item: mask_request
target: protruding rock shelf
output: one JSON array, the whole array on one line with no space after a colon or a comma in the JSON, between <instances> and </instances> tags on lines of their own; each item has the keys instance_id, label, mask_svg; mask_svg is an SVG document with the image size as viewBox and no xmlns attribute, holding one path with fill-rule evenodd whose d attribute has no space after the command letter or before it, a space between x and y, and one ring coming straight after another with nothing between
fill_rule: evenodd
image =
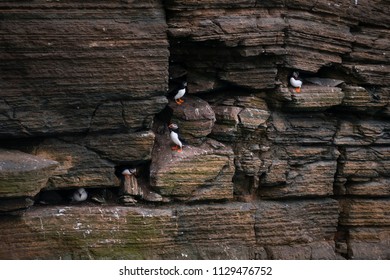
<instances>
[{"instance_id":1,"label":"protruding rock shelf","mask_svg":"<svg viewBox=\"0 0 390 280\"><path fill-rule=\"evenodd\" d=\"M390 175L390 22L388 1L316 0L280 1L228 0L71 1L20 0L1 2L0 67L0 259L390 259L390 224L389 219ZM172 150L167 126L176 122L184 145L182 153ZM182 81L187 81L187 91L180 106L170 96ZM78 203L69 199L77 188L84 188L88 195L85 201ZM303 83L299 93L288 83L293 72L298 72Z\"/></svg>"},{"instance_id":2,"label":"protruding rock shelf","mask_svg":"<svg viewBox=\"0 0 390 280\"><path fill-rule=\"evenodd\" d=\"M58 162L24 153L17 151L0 149L0 196L1 200L0 204L0 213L3 211L9 211L27 208L27 207L32 205L33 201L31 198L40 192L41 189L45 187L49 179L53 175L54 169L58 166Z\"/></svg>"},{"instance_id":3,"label":"protruding rock shelf","mask_svg":"<svg viewBox=\"0 0 390 280\"><path fill-rule=\"evenodd\" d=\"M169 138L164 135L158 138L154 148L152 162L150 169L150 186L165 197L175 200L186 201L211 200L220 200L233 199L233 186L232 179L234 172L234 164L233 160L234 156L232 149L214 140L209 140L205 142L200 146L185 145L181 153L171 150L172 143Z\"/></svg>"},{"instance_id":4,"label":"protruding rock shelf","mask_svg":"<svg viewBox=\"0 0 390 280\"><path fill-rule=\"evenodd\" d=\"M121 206L109 207L92 205L53 207L33 207L20 218L16 220L11 217L0 216L0 230L3 237L0 241L0 259L15 259L167 259L331 259L335 259L333 236L336 230L338 211L337 202L331 199L288 202L233 203L187 206L155 207L125 207ZM306 214L303 218L302 211Z\"/></svg>"}]
</instances>

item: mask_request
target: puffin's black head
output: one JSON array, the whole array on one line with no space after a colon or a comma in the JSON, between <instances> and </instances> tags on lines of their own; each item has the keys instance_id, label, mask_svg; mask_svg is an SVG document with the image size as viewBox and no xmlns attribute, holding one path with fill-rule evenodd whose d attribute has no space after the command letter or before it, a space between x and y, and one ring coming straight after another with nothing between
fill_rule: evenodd
<instances>
[{"instance_id":1,"label":"puffin's black head","mask_svg":"<svg viewBox=\"0 0 390 280\"><path fill-rule=\"evenodd\" d=\"M299 76L299 72L298 71L294 71L292 74L292 78L293 77L296 79L298 79Z\"/></svg>"},{"instance_id":2,"label":"puffin's black head","mask_svg":"<svg viewBox=\"0 0 390 280\"><path fill-rule=\"evenodd\" d=\"M187 85L187 82L186 81L182 81L180 88L180 89L184 89Z\"/></svg>"},{"instance_id":3,"label":"puffin's black head","mask_svg":"<svg viewBox=\"0 0 390 280\"><path fill-rule=\"evenodd\" d=\"M168 128L172 131L174 131L178 129L178 125L174 123L170 123L172 124L169 124Z\"/></svg>"}]
</instances>

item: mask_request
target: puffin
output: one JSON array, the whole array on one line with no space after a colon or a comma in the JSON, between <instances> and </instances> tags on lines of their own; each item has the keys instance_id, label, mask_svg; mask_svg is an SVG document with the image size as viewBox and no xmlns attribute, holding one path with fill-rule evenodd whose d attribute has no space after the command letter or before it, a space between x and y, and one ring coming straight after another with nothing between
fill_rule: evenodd
<instances>
[{"instance_id":1,"label":"puffin","mask_svg":"<svg viewBox=\"0 0 390 280\"><path fill-rule=\"evenodd\" d=\"M130 169L127 169L123 170L121 174L125 177L133 175L137 174L136 173L136 169L134 168Z\"/></svg>"},{"instance_id":2,"label":"puffin","mask_svg":"<svg viewBox=\"0 0 390 280\"><path fill-rule=\"evenodd\" d=\"M182 141L179 137L179 131L177 124L172 123L168 126L170 133L170 137L171 141L177 146L172 147L172 150L177 150L177 152L182 152L182 148L183 146Z\"/></svg>"},{"instance_id":3,"label":"puffin","mask_svg":"<svg viewBox=\"0 0 390 280\"><path fill-rule=\"evenodd\" d=\"M294 87L296 92L299 93L301 90L302 82L303 81L299 79L299 72L294 71L291 77L290 78L290 84Z\"/></svg>"},{"instance_id":4,"label":"puffin","mask_svg":"<svg viewBox=\"0 0 390 280\"><path fill-rule=\"evenodd\" d=\"M174 97L175 102L179 105L180 105L185 101L181 99L185 94L187 90L186 88L187 86L187 82L185 81L183 81L179 87Z\"/></svg>"},{"instance_id":5,"label":"puffin","mask_svg":"<svg viewBox=\"0 0 390 280\"><path fill-rule=\"evenodd\" d=\"M78 189L73 193L72 198L72 202L81 202L86 200L88 196L88 195L85 189L84 188L80 188Z\"/></svg>"}]
</instances>

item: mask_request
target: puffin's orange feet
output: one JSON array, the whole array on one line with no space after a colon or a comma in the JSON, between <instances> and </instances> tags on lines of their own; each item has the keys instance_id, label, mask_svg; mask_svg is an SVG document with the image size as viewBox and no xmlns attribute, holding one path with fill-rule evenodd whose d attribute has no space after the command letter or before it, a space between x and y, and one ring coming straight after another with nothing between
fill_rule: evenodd
<instances>
[{"instance_id":1,"label":"puffin's orange feet","mask_svg":"<svg viewBox=\"0 0 390 280\"><path fill-rule=\"evenodd\" d=\"M302 88L299 87L295 88L295 91L298 93L302 92L301 91L301 89Z\"/></svg>"},{"instance_id":2,"label":"puffin's orange feet","mask_svg":"<svg viewBox=\"0 0 390 280\"><path fill-rule=\"evenodd\" d=\"M178 150L179 148L179 146L174 146L170 148L173 150Z\"/></svg>"},{"instance_id":3,"label":"puffin's orange feet","mask_svg":"<svg viewBox=\"0 0 390 280\"><path fill-rule=\"evenodd\" d=\"M175 100L176 104L181 105L181 102L179 100Z\"/></svg>"},{"instance_id":4,"label":"puffin's orange feet","mask_svg":"<svg viewBox=\"0 0 390 280\"><path fill-rule=\"evenodd\" d=\"M181 153L182 152L182 148L178 148L180 149L177 149L177 152Z\"/></svg>"}]
</instances>

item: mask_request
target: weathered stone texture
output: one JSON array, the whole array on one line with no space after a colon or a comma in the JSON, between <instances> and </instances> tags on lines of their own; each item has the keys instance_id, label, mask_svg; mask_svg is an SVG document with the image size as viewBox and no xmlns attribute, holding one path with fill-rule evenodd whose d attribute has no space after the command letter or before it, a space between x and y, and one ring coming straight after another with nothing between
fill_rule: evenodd
<instances>
[{"instance_id":1,"label":"weathered stone texture","mask_svg":"<svg viewBox=\"0 0 390 280\"><path fill-rule=\"evenodd\" d=\"M299 241L294 247L297 252L311 248L312 253L303 257L307 259L326 258L326 254L315 254L320 250L333 247L329 236L335 231L337 222L337 204L329 199L321 202L310 201L287 204L293 211L287 211L285 202L239 203L165 207L148 207L98 206L94 205L53 207L36 207L27 212L17 220L6 216L0 217L0 229L3 237L0 241L0 259L142 259L146 258L161 259L246 259L259 257L261 251L265 258L278 259L290 259L293 253L280 254L280 247L292 240ZM294 228L299 225L293 221L299 216L303 227L299 233L294 233ZM275 234L284 237L279 245L267 247L276 238ZM273 222L268 211L275 211L283 216L274 215L281 220L277 223ZM300 211L306 211L308 219L302 219ZM318 211L329 206L332 210L328 212ZM12 251L7 244L13 244ZM265 253L263 246L268 248Z\"/></svg>"},{"instance_id":2,"label":"weathered stone texture","mask_svg":"<svg viewBox=\"0 0 390 280\"><path fill-rule=\"evenodd\" d=\"M61 189L68 188L91 187L111 187L115 185L114 164L101 158L97 153L83 146L57 139L47 139L42 142L35 145L29 152L30 152L38 156L58 161L59 165L55 170L49 180L48 184L44 186L48 189Z\"/></svg>"},{"instance_id":3,"label":"weathered stone texture","mask_svg":"<svg viewBox=\"0 0 390 280\"><path fill-rule=\"evenodd\" d=\"M171 150L169 140L162 136L157 141L153 153L150 175L150 186L163 195L176 200L186 201L233 199L233 191L232 178L234 173L233 152L229 147L215 141L209 140L198 147L192 146L184 146L182 154Z\"/></svg>"},{"instance_id":4,"label":"weathered stone texture","mask_svg":"<svg viewBox=\"0 0 390 280\"><path fill-rule=\"evenodd\" d=\"M348 226L362 226L371 227L375 226L388 227L390 222L390 202L389 198L377 199L357 199L347 199L341 202L341 206L342 208L340 218L340 224Z\"/></svg>"},{"instance_id":5,"label":"weathered stone texture","mask_svg":"<svg viewBox=\"0 0 390 280\"><path fill-rule=\"evenodd\" d=\"M388 228L380 228L376 227L372 228L368 227L363 228L359 227L357 228L351 228L349 231L349 254L351 259L372 260L376 260L381 259L388 260L390 257L390 245L389 241L390 237L390 232Z\"/></svg>"},{"instance_id":6,"label":"weathered stone texture","mask_svg":"<svg viewBox=\"0 0 390 280\"><path fill-rule=\"evenodd\" d=\"M33 196L37 194L46 184L51 175L58 164L58 162L45 158L38 157L18 151L4 150L0 148L0 197L10 197Z\"/></svg>"},{"instance_id":7,"label":"weathered stone texture","mask_svg":"<svg viewBox=\"0 0 390 280\"><path fill-rule=\"evenodd\" d=\"M39 1L31 1L2 2L0 6L3 16L1 33L1 65L2 89L0 107L5 111L1 115L0 137L22 137L36 135L83 132L91 128L95 130L107 129L107 126L98 127L101 111L107 102L125 101L124 109L136 100L153 108L130 122L124 124L136 129L144 125L153 113L157 112L161 102L156 99L148 102L148 98L164 95L167 85L169 52L166 31L165 15L160 1L134 2L129 3L100 1L89 3L76 2L70 3ZM123 119L119 118L115 126L123 125ZM123 110L119 103L116 110ZM95 111L99 114L94 116Z\"/></svg>"},{"instance_id":8,"label":"weathered stone texture","mask_svg":"<svg viewBox=\"0 0 390 280\"><path fill-rule=\"evenodd\" d=\"M187 143L192 144L200 144L204 141L206 136L210 134L213 128L215 120L215 114L213 110L207 102L199 98L190 96L185 96L185 102L181 105L176 104L174 101L170 101L168 106L172 109L173 113L171 120L172 123L176 123L180 129L180 135Z\"/></svg>"},{"instance_id":9,"label":"weathered stone texture","mask_svg":"<svg viewBox=\"0 0 390 280\"><path fill-rule=\"evenodd\" d=\"M344 95L341 88L333 87L324 87L308 85L303 88L300 93L293 92L293 89L284 89L280 88L278 94L284 95L287 100L291 100L294 102L288 102L285 106L287 110L292 111L316 111L325 110L331 107L336 106L341 104L343 99Z\"/></svg>"},{"instance_id":10,"label":"weathered stone texture","mask_svg":"<svg viewBox=\"0 0 390 280\"><path fill-rule=\"evenodd\" d=\"M329 242L333 241L333 236L336 230L338 215L338 205L337 201L329 199L314 201L297 201L291 202L287 201L277 202L263 202L259 203L259 207L256 213L256 234L257 242L265 246L284 245L310 243L321 240L325 240Z\"/></svg>"},{"instance_id":11,"label":"weathered stone texture","mask_svg":"<svg viewBox=\"0 0 390 280\"><path fill-rule=\"evenodd\" d=\"M0 213L0 258L23 259L381 259L389 259L390 136L390 36L389 1L272 0L268 1L245 0L91 1L36 1L3 1L0 5L2 21L0 33ZM140 188L137 205L130 208L119 204L116 195L123 168L137 168L137 177L132 179ZM66 194L82 187L89 192L110 193L111 200L89 200L76 205L62 200L60 205L45 205L44 194ZM172 151L166 125L177 122L184 143L183 152ZM169 95L182 80L188 81L188 90L181 105L176 104ZM293 71L299 71L303 83L300 94L288 83Z\"/></svg>"}]
</instances>

